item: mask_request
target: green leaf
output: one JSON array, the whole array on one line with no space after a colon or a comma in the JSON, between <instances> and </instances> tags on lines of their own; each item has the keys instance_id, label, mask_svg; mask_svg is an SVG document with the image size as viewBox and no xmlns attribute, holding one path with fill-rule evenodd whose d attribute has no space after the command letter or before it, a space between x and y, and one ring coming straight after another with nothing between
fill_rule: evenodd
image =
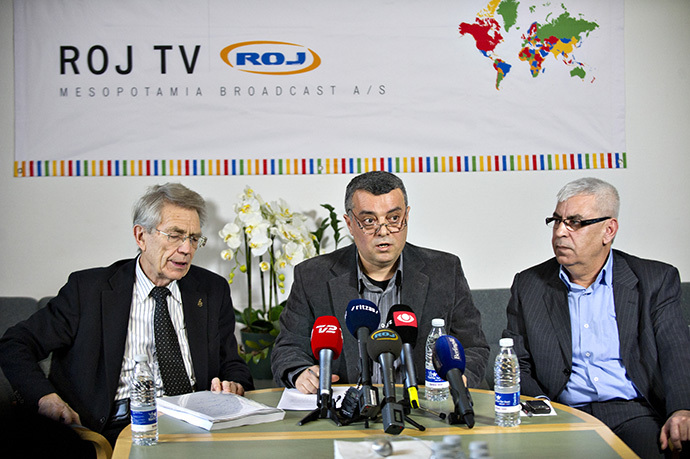
<instances>
[{"instance_id":1,"label":"green leaf","mask_svg":"<svg viewBox=\"0 0 690 459\"><path fill-rule=\"evenodd\" d=\"M271 308L268 312L267 316L267 320L273 322L275 322L279 320L280 316L282 313L284 308L283 304L281 304Z\"/></svg>"},{"instance_id":2,"label":"green leaf","mask_svg":"<svg viewBox=\"0 0 690 459\"><path fill-rule=\"evenodd\" d=\"M261 319L258 319L251 322L250 327L253 332L262 333L268 333L274 328L272 323L269 321Z\"/></svg>"}]
</instances>

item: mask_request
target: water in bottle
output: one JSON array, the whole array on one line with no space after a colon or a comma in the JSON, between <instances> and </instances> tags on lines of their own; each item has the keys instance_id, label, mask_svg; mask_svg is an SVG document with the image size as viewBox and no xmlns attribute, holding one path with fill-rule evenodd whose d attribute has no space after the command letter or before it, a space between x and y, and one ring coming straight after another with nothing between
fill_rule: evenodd
<instances>
[{"instance_id":1,"label":"water in bottle","mask_svg":"<svg viewBox=\"0 0 690 459\"><path fill-rule=\"evenodd\" d=\"M135 366L130 395L131 427L133 444L138 445L155 445L158 440L157 413L155 393L155 386L151 369L148 363L148 357L145 355L137 355L135 358Z\"/></svg>"},{"instance_id":2,"label":"water in bottle","mask_svg":"<svg viewBox=\"0 0 690 459\"><path fill-rule=\"evenodd\" d=\"M445 334L445 319L437 318L432 320L432 328L426 342L425 369L425 390L426 400L434 402L438 402L447 400L449 396L449 383L441 378L435 371L432 358L436 341L440 336Z\"/></svg>"},{"instance_id":3,"label":"water in bottle","mask_svg":"<svg viewBox=\"0 0 690 459\"><path fill-rule=\"evenodd\" d=\"M513 338L504 338L499 341L500 351L496 358L494 367L495 413L495 421L496 425L506 427L513 427L520 424L520 373L518 360L513 348Z\"/></svg>"}]
</instances>

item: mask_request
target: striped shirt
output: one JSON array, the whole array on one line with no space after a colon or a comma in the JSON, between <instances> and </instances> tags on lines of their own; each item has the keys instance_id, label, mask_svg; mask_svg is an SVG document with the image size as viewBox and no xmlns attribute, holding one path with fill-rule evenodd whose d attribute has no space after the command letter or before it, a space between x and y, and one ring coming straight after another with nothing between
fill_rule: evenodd
<instances>
[{"instance_id":1,"label":"striped shirt","mask_svg":"<svg viewBox=\"0 0 690 459\"><path fill-rule=\"evenodd\" d=\"M403 276L403 259L402 252L399 258L396 273L389 281L385 290L374 284L363 272L359 260L359 253L357 253L357 264L358 288L361 298L371 301L378 307L381 317L379 328L385 328L388 312L392 306L400 303L401 297L401 291ZM372 383L382 383L381 365L375 361L372 368ZM399 358L394 362L396 382L402 382L402 376L398 369L400 365L400 360Z\"/></svg>"},{"instance_id":2,"label":"striped shirt","mask_svg":"<svg viewBox=\"0 0 690 459\"><path fill-rule=\"evenodd\" d=\"M126 341L118 388L116 393L115 400L119 400L129 398L130 390L135 362L134 357L139 354L147 355L154 375L157 396L163 395L163 386L156 354L153 323L155 307L155 300L148 296L155 285L144 273L137 258L131 308ZM195 379L185 324L180 290L176 280L166 286L172 294L167 297L168 309L173 325L177 333L185 368L190 378L190 384L194 387Z\"/></svg>"}]
</instances>

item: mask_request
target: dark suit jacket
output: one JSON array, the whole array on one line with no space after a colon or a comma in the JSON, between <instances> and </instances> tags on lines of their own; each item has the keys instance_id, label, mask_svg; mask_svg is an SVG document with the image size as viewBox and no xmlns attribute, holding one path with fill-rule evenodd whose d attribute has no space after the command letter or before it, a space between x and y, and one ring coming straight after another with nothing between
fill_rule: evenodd
<instances>
[{"instance_id":1,"label":"dark suit jacket","mask_svg":"<svg viewBox=\"0 0 690 459\"><path fill-rule=\"evenodd\" d=\"M80 416L82 423L93 430L101 431L109 416L118 385L123 358L134 285L136 259L118 261L107 268L98 268L72 273L67 283L50 303L27 320L7 330L0 342L0 364L7 378L25 403L36 406L42 396L55 392L63 398ZM253 382L247 366L238 354L234 333L235 319L227 281L210 271L193 266L179 284L183 302L185 322L197 385L200 390L210 389L211 378L217 377L241 383L246 390L253 390ZM49 352L53 352L49 378L45 377L37 362L48 356Z\"/></svg>"},{"instance_id":2,"label":"dark suit jacket","mask_svg":"<svg viewBox=\"0 0 690 459\"><path fill-rule=\"evenodd\" d=\"M430 331L432 318L444 318L446 322L446 332L457 337L465 348L468 386L477 387L483 379L489 350L481 325L480 313L475 307L458 257L447 253L418 247L407 243L403 251L403 275L401 302L411 307L415 312L419 326L417 338L413 353L418 382L424 381L424 358L426 338ZM272 368L275 381L280 384L291 385L286 379L288 372L297 368L316 364L310 345L310 336L316 317L333 314L344 325L344 316L350 300L359 298L356 261L356 248L354 244L329 254L323 255L304 261L296 267L292 289L280 320L281 329L272 354ZM342 383L357 383L359 376L357 339L343 326L343 350L340 357L332 363L333 374L338 374Z\"/></svg>"},{"instance_id":3,"label":"dark suit jacket","mask_svg":"<svg viewBox=\"0 0 690 459\"><path fill-rule=\"evenodd\" d=\"M613 249L613 284L616 318L620 343L620 354L628 375L640 393L661 416L665 417L679 409L690 409L690 334L680 308L680 281L678 271L672 266L656 261L644 260ZM513 338L520 365L522 394L531 396L544 395L556 401L568 382L572 366L572 338L566 286L559 277L559 264L554 258L516 275L511 290L512 295L507 309L508 325L502 336Z\"/></svg>"}]
</instances>

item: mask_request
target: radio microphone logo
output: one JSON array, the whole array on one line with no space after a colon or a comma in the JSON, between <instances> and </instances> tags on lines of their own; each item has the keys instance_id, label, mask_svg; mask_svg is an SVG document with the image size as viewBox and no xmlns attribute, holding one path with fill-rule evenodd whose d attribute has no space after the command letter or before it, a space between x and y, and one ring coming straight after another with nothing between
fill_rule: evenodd
<instances>
[{"instance_id":1,"label":"radio microphone logo","mask_svg":"<svg viewBox=\"0 0 690 459\"><path fill-rule=\"evenodd\" d=\"M408 313L403 311L401 312L395 312L393 317L395 325L412 326L417 327L416 315Z\"/></svg>"}]
</instances>

